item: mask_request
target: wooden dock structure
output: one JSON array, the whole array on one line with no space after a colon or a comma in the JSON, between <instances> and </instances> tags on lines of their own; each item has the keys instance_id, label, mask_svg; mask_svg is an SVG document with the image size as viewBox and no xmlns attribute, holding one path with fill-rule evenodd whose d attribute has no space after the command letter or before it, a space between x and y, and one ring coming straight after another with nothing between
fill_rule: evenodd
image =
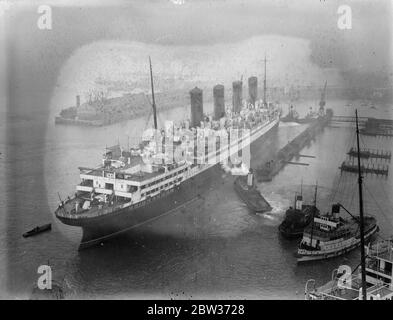
<instances>
[{"instance_id":1,"label":"wooden dock structure","mask_svg":"<svg viewBox=\"0 0 393 320\"><path fill-rule=\"evenodd\" d=\"M387 129L383 129L385 130L379 129L375 130L373 129L363 128L359 130L360 134L365 135L379 137L393 137L393 130Z\"/></svg>"},{"instance_id":2,"label":"wooden dock structure","mask_svg":"<svg viewBox=\"0 0 393 320\"><path fill-rule=\"evenodd\" d=\"M361 148L359 154L361 158L370 159L368 158L383 159L390 161L391 159L391 151L383 150L379 150L371 149ZM347 154L352 158L357 157L357 149L352 147Z\"/></svg>"},{"instance_id":3,"label":"wooden dock structure","mask_svg":"<svg viewBox=\"0 0 393 320\"><path fill-rule=\"evenodd\" d=\"M388 165L371 163L361 164L361 171L366 174L368 173L372 174L381 175L387 176L388 174L389 169ZM344 170L345 172L358 173L358 166L355 162L347 161L343 161L340 167L338 168L341 170L341 174Z\"/></svg>"},{"instance_id":4,"label":"wooden dock structure","mask_svg":"<svg viewBox=\"0 0 393 320\"><path fill-rule=\"evenodd\" d=\"M310 141L314 139L316 135L324 129L328 124L331 117L332 116L328 115L322 119L316 120L309 125L308 127L276 153L271 159L263 164L259 165L256 170L256 176L258 181L261 182L271 181L276 174L286 165L288 164L305 166L309 165L306 163L296 162L290 161L294 158L299 156L300 157L299 153ZM313 157L312 155L307 157Z\"/></svg>"},{"instance_id":5,"label":"wooden dock structure","mask_svg":"<svg viewBox=\"0 0 393 320\"><path fill-rule=\"evenodd\" d=\"M342 116L336 115L338 116L333 116L330 121L331 122L340 122L355 123L356 120L354 116ZM365 125L369 118L367 117L358 117L358 121L360 126Z\"/></svg>"}]
</instances>

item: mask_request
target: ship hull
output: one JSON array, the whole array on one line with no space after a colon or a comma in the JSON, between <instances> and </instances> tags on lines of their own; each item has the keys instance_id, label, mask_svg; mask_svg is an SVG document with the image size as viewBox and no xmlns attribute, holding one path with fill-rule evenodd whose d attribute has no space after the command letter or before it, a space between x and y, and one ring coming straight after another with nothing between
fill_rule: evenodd
<instances>
[{"instance_id":1,"label":"ship hull","mask_svg":"<svg viewBox=\"0 0 393 320\"><path fill-rule=\"evenodd\" d=\"M223 183L223 176L232 184L236 178L227 174L222 170L221 165L217 163L193 177L190 178L165 194L145 201L138 208L124 208L109 214L93 217L78 218L72 217L56 216L61 222L68 225L82 227L83 234L79 249L84 249L101 243L106 240L150 222L169 214L199 199L216 185ZM278 126L278 120L269 130L251 143L251 154L253 149L262 147L263 142Z\"/></svg>"}]
</instances>

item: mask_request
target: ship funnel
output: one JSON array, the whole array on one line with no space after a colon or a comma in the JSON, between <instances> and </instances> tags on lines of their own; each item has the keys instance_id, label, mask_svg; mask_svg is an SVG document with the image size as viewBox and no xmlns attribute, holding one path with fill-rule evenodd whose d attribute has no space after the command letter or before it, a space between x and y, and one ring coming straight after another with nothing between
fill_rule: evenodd
<instances>
[{"instance_id":1,"label":"ship funnel","mask_svg":"<svg viewBox=\"0 0 393 320\"><path fill-rule=\"evenodd\" d=\"M202 90L196 87L190 91L191 107L191 127L196 127L200 126L200 125L203 120L203 94Z\"/></svg>"},{"instance_id":2,"label":"ship funnel","mask_svg":"<svg viewBox=\"0 0 393 320\"><path fill-rule=\"evenodd\" d=\"M258 81L257 77L253 76L248 78L248 79L249 99L251 104L254 106L258 98Z\"/></svg>"},{"instance_id":3,"label":"ship funnel","mask_svg":"<svg viewBox=\"0 0 393 320\"><path fill-rule=\"evenodd\" d=\"M332 214L333 218L338 218L340 211L340 205L338 204L333 204L332 207Z\"/></svg>"},{"instance_id":4,"label":"ship funnel","mask_svg":"<svg viewBox=\"0 0 393 320\"><path fill-rule=\"evenodd\" d=\"M247 176L247 184L249 187L253 186L254 181L253 176L253 174L251 170L250 170Z\"/></svg>"},{"instance_id":5,"label":"ship funnel","mask_svg":"<svg viewBox=\"0 0 393 320\"><path fill-rule=\"evenodd\" d=\"M302 206L303 200L302 202L302 197L301 195L297 195L295 199L295 209L300 210L302 210Z\"/></svg>"},{"instance_id":6,"label":"ship funnel","mask_svg":"<svg viewBox=\"0 0 393 320\"><path fill-rule=\"evenodd\" d=\"M233 87L233 95L232 100L233 108L233 112L240 112L240 111L242 107L242 81L234 81L232 85Z\"/></svg>"},{"instance_id":7,"label":"ship funnel","mask_svg":"<svg viewBox=\"0 0 393 320\"><path fill-rule=\"evenodd\" d=\"M222 118L225 114L225 105L224 90L224 86L219 84L215 86L214 86L213 90L214 104L214 120L218 120Z\"/></svg>"}]
</instances>

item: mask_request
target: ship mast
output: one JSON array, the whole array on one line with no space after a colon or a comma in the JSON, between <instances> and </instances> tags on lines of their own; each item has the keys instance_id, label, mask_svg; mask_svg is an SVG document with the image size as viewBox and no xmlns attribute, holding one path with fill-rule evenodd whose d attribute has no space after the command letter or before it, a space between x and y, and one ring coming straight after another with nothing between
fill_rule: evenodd
<instances>
[{"instance_id":1,"label":"ship mast","mask_svg":"<svg viewBox=\"0 0 393 320\"><path fill-rule=\"evenodd\" d=\"M264 86L263 99L263 103L266 107L267 104L266 97L266 90L267 92L266 85L266 62L267 62L266 58L266 54L265 52L265 57L263 61L264 61Z\"/></svg>"},{"instance_id":2,"label":"ship mast","mask_svg":"<svg viewBox=\"0 0 393 320\"><path fill-rule=\"evenodd\" d=\"M327 85L327 81L325 81L324 88L321 94L321 99L319 103L320 109L321 110L325 106L326 102L326 93Z\"/></svg>"},{"instance_id":3,"label":"ship mast","mask_svg":"<svg viewBox=\"0 0 393 320\"><path fill-rule=\"evenodd\" d=\"M361 270L362 288L362 292L363 300L367 300L366 283L365 257L365 250L364 227L364 221L363 204L362 181L361 169L360 156L359 130L358 121L358 114L356 108L355 112L356 118L356 129L357 145L358 175L359 197L360 224L360 229L361 251Z\"/></svg>"},{"instance_id":4,"label":"ship mast","mask_svg":"<svg viewBox=\"0 0 393 320\"><path fill-rule=\"evenodd\" d=\"M152 103L154 119L154 127L157 131L157 119L156 108L154 92L154 88L153 77L152 70L151 59L149 55L150 74L151 85L152 99Z\"/></svg>"},{"instance_id":5,"label":"ship mast","mask_svg":"<svg viewBox=\"0 0 393 320\"><path fill-rule=\"evenodd\" d=\"M302 191L303 183L303 179L301 179L301 197L302 195Z\"/></svg>"},{"instance_id":6,"label":"ship mast","mask_svg":"<svg viewBox=\"0 0 393 320\"><path fill-rule=\"evenodd\" d=\"M317 198L317 192L318 182L316 182L314 198L314 207L312 211L311 229L310 240L310 246L312 246L313 235L314 227L314 218L317 207L316 208Z\"/></svg>"}]
</instances>

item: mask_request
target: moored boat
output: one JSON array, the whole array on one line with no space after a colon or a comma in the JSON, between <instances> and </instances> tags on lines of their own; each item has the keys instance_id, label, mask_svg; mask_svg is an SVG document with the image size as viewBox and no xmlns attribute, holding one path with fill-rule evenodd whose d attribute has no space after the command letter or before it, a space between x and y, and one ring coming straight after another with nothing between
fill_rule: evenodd
<instances>
[{"instance_id":1,"label":"moored boat","mask_svg":"<svg viewBox=\"0 0 393 320\"><path fill-rule=\"evenodd\" d=\"M315 190L315 195L314 204L303 204L303 200L302 191L300 195L297 194L295 197L295 205L286 210L285 217L281 224L280 224L278 228L280 232L285 238L292 239L303 237L302 236L305 228L310 224L314 217L319 215L319 211L316 205L316 196L317 186Z\"/></svg>"},{"instance_id":2,"label":"moored boat","mask_svg":"<svg viewBox=\"0 0 393 320\"><path fill-rule=\"evenodd\" d=\"M298 122L299 116L298 112L294 109L294 108L292 104L289 108L288 114L285 116L280 118L280 121L285 122Z\"/></svg>"},{"instance_id":3,"label":"moored boat","mask_svg":"<svg viewBox=\"0 0 393 320\"><path fill-rule=\"evenodd\" d=\"M235 180L234 184L235 190L241 199L243 200L250 210L259 213L270 211L273 208L269 204L257 189L255 185L252 171L251 170L247 176L240 176Z\"/></svg>"}]
</instances>

